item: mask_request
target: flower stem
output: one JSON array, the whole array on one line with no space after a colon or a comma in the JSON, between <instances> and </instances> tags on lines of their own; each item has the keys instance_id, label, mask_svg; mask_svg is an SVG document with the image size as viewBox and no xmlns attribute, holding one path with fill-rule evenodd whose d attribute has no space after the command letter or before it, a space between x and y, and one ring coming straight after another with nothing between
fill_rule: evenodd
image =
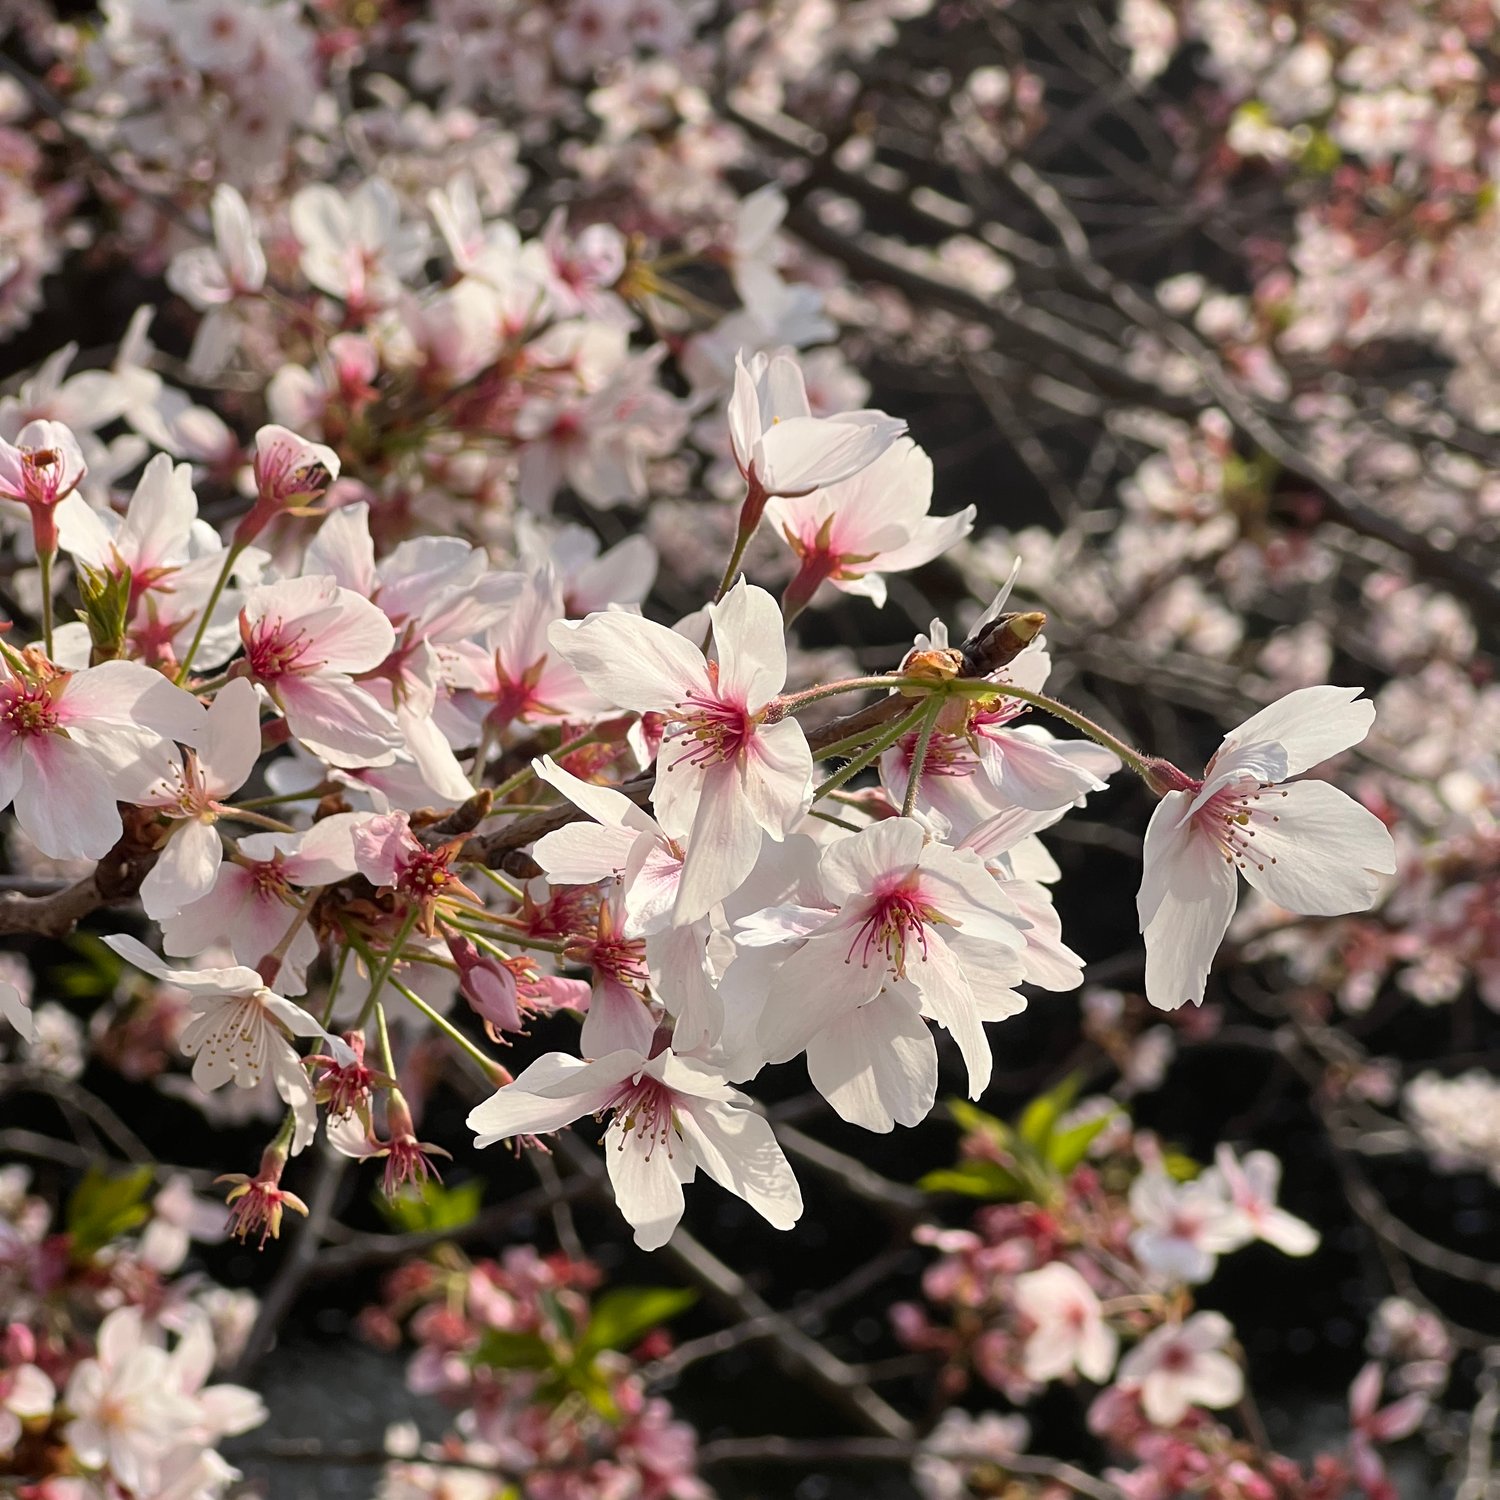
<instances>
[{"instance_id":1,"label":"flower stem","mask_svg":"<svg viewBox=\"0 0 1500 1500\"><path fill-rule=\"evenodd\" d=\"M926 714L921 723L908 774L908 783L903 800L901 812L903 817L911 817L914 812L922 775L930 744L942 706L941 701L928 700L925 706Z\"/></svg>"},{"instance_id":2,"label":"flower stem","mask_svg":"<svg viewBox=\"0 0 1500 1500\"><path fill-rule=\"evenodd\" d=\"M47 657L50 661L53 656L54 611L52 592L52 579L55 550L50 548L40 552L38 556L40 574L43 648Z\"/></svg>"},{"instance_id":3,"label":"flower stem","mask_svg":"<svg viewBox=\"0 0 1500 1500\"><path fill-rule=\"evenodd\" d=\"M493 1082L493 1069L495 1065L475 1044L413 991L393 977L390 982L392 987L409 1002L452 1042L470 1056L482 1069L487 1082Z\"/></svg>"},{"instance_id":4,"label":"flower stem","mask_svg":"<svg viewBox=\"0 0 1500 1500\"><path fill-rule=\"evenodd\" d=\"M208 627L212 614L217 606L244 544L232 542L226 549L225 559L208 598L190 644L176 675L175 682L180 686L184 683Z\"/></svg>"},{"instance_id":5,"label":"flower stem","mask_svg":"<svg viewBox=\"0 0 1500 1500\"><path fill-rule=\"evenodd\" d=\"M924 715L930 712L930 704L925 700L918 703L912 711L898 720L875 739L854 759L833 774L814 790L813 797L815 801L833 791L875 762L882 753L920 723Z\"/></svg>"},{"instance_id":6,"label":"flower stem","mask_svg":"<svg viewBox=\"0 0 1500 1500\"><path fill-rule=\"evenodd\" d=\"M963 695L976 697L1001 696L1016 698L1055 716L1074 727L1115 754L1134 772L1149 782L1151 773L1142 755L1086 716L1043 694L1009 684L984 683L964 684L961 690Z\"/></svg>"},{"instance_id":7,"label":"flower stem","mask_svg":"<svg viewBox=\"0 0 1500 1500\"><path fill-rule=\"evenodd\" d=\"M420 910L414 905L408 911L381 961L372 974L371 985L356 1025L362 1027L377 1004L379 996L396 963L400 950L416 924ZM370 950L350 933L346 926L345 933L370 964L371 959Z\"/></svg>"}]
</instances>

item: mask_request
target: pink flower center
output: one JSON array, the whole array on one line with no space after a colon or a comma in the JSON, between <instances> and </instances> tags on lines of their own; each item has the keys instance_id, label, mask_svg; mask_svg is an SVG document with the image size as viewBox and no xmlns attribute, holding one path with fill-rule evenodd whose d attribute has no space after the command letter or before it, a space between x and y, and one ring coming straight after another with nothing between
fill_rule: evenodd
<instances>
[{"instance_id":1,"label":"pink flower center","mask_svg":"<svg viewBox=\"0 0 1500 1500\"><path fill-rule=\"evenodd\" d=\"M928 950L927 928L936 915L922 900L919 891L911 885L903 884L876 896L866 919L857 932L845 960L850 963L862 946L861 965L868 969L876 953L883 953L886 964L898 978L904 975L907 957L912 945L919 947L922 961L926 961Z\"/></svg>"},{"instance_id":2,"label":"pink flower center","mask_svg":"<svg viewBox=\"0 0 1500 1500\"><path fill-rule=\"evenodd\" d=\"M305 632L288 629L280 618L273 620L263 620L250 628L246 642L246 655L254 677L264 681L270 681L296 671L309 646L309 640Z\"/></svg>"},{"instance_id":3,"label":"pink flower center","mask_svg":"<svg viewBox=\"0 0 1500 1500\"><path fill-rule=\"evenodd\" d=\"M645 941L610 937L596 942L589 950L589 960L596 971L634 988L644 988L649 978L645 957Z\"/></svg>"},{"instance_id":4,"label":"pink flower center","mask_svg":"<svg viewBox=\"0 0 1500 1500\"><path fill-rule=\"evenodd\" d=\"M1258 829L1280 823L1280 816L1271 810L1289 794L1284 790L1251 780L1241 780L1218 791L1192 815L1195 828L1211 837L1222 851L1227 862L1244 870L1252 865L1259 871L1277 863L1276 856L1262 856L1253 843Z\"/></svg>"},{"instance_id":5,"label":"pink flower center","mask_svg":"<svg viewBox=\"0 0 1500 1500\"><path fill-rule=\"evenodd\" d=\"M0 720L13 736L23 738L58 732L61 727L54 694L46 684L13 680L0 687Z\"/></svg>"},{"instance_id":6,"label":"pink flower center","mask_svg":"<svg viewBox=\"0 0 1500 1500\"><path fill-rule=\"evenodd\" d=\"M671 763L674 767L685 762L702 769L734 759L745 751L754 735L756 725L746 706L695 693L676 704L676 713L664 726L663 741L680 741L683 749Z\"/></svg>"}]
</instances>

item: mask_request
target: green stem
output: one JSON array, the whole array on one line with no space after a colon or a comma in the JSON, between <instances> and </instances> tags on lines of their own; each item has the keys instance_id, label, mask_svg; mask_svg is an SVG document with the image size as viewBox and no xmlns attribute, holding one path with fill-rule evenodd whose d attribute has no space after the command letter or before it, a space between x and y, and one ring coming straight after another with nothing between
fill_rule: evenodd
<instances>
[{"instance_id":1,"label":"green stem","mask_svg":"<svg viewBox=\"0 0 1500 1500\"><path fill-rule=\"evenodd\" d=\"M243 548L243 544L231 543L226 549L225 559L204 608L193 637L176 675L175 682L180 686L185 682L191 666L234 567Z\"/></svg>"},{"instance_id":2,"label":"green stem","mask_svg":"<svg viewBox=\"0 0 1500 1500\"><path fill-rule=\"evenodd\" d=\"M921 724L908 774L908 782L901 809L903 817L911 817L914 813L922 774L939 713L942 706L941 701L928 700L926 715Z\"/></svg>"},{"instance_id":3,"label":"green stem","mask_svg":"<svg viewBox=\"0 0 1500 1500\"><path fill-rule=\"evenodd\" d=\"M486 1081L490 1080L494 1064L475 1044L413 991L396 979L391 979L391 986L408 1001L451 1041L471 1057L484 1071Z\"/></svg>"},{"instance_id":4,"label":"green stem","mask_svg":"<svg viewBox=\"0 0 1500 1500\"><path fill-rule=\"evenodd\" d=\"M356 1025L361 1028L365 1025L396 962L401 948L415 926L419 915L418 907L412 906L406 914L399 929L379 964L374 964L370 950L345 928L345 935L366 960L372 969L371 985Z\"/></svg>"},{"instance_id":5,"label":"green stem","mask_svg":"<svg viewBox=\"0 0 1500 1500\"><path fill-rule=\"evenodd\" d=\"M395 1079L396 1071L388 1030L384 1006L377 1002L374 1007L374 1012L382 1067L388 1078Z\"/></svg>"},{"instance_id":6,"label":"green stem","mask_svg":"<svg viewBox=\"0 0 1500 1500\"><path fill-rule=\"evenodd\" d=\"M292 825L269 817L257 812L246 809L242 804L220 807L219 816L246 823L271 831L282 833L292 833L296 831Z\"/></svg>"},{"instance_id":7,"label":"green stem","mask_svg":"<svg viewBox=\"0 0 1500 1500\"><path fill-rule=\"evenodd\" d=\"M53 656L53 641L54 615L52 591L52 576L56 549L41 551L38 557L40 574L43 642L44 652L50 661Z\"/></svg>"},{"instance_id":8,"label":"green stem","mask_svg":"<svg viewBox=\"0 0 1500 1500\"><path fill-rule=\"evenodd\" d=\"M321 1018L321 1024L326 1032L331 1024L342 978L352 948L346 944L339 951L329 985L327 998Z\"/></svg>"},{"instance_id":9,"label":"green stem","mask_svg":"<svg viewBox=\"0 0 1500 1500\"><path fill-rule=\"evenodd\" d=\"M483 866L476 866L477 872L492 883L511 899L520 902L524 900L524 894L523 890L498 872Z\"/></svg>"},{"instance_id":10,"label":"green stem","mask_svg":"<svg viewBox=\"0 0 1500 1500\"><path fill-rule=\"evenodd\" d=\"M758 521L756 527L738 534L729 560L724 573L714 595L713 602L718 603L722 601L732 585L737 574L750 540L758 526Z\"/></svg>"},{"instance_id":11,"label":"green stem","mask_svg":"<svg viewBox=\"0 0 1500 1500\"><path fill-rule=\"evenodd\" d=\"M922 700L910 713L899 719L870 743L860 755L832 775L813 791L814 802L841 786L872 764L907 732L918 725L930 709L929 700Z\"/></svg>"},{"instance_id":12,"label":"green stem","mask_svg":"<svg viewBox=\"0 0 1500 1500\"><path fill-rule=\"evenodd\" d=\"M1086 716L1043 694L1008 684L984 683L982 692L973 691L966 683L963 690L965 696L1004 696L1018 699L1051 714L1074 727L1118 756L1125 765L1149 782L1150 772L1143 757L1136 751Z\"/></svg>"},{"instance_id":13,"label":"green stem","mask_svg":"<svg viewBox=\"0 0 1500 1500\"><path fill-rule=\"evenodd\" d=\"M931 687L930 683L918 683L916 679L908 679L895 674L884 674L849 679L803 691L782 695L778 701L781 708L787 713L795 713L816 702L849 692L881 688L898 688L908 685L917 685Z\"/></svg>"},{"instance_id":14,"label":"green stem","mask_svg":"<svg viewBox=\"0 0 1500 1500\"><path fill-rule=\"evenodd\" d=\"M516 946L562 955L566 952L567 946L564 942L535 938L518 932L507 926L503 918L486 913L491 924L490 931L495 932L507 942ZM469 925L480 919L478 912L467 912L468 922L455 913L449 913L445 919L448 923L476 939L486 929Z\"/></svg>"}]
</instances>

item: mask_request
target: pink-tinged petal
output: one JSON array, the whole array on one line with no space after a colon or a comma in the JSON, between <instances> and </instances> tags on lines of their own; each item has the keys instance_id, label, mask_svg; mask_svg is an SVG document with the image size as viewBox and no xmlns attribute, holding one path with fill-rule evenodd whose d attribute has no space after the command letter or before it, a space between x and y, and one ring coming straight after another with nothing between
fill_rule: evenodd
<instances>
[{"instance_id":1,"label":"pink-tinged petal","mask_svg":"<svg viewBox=\"0 0 1500 1500\"><path fill-rule=\"evenodd\" d=\"M689 1169L686 1151L668 1149L674 1144L628 1131L618 1123L611 1126L605 1137L605 1156L608 1173L622 1215L633 1228L636 1246L645 1251L655 1250L666 1244L680 1221L685 1204L680 1173Z\"/></svg>"},{"instance_id":2,"label":"pink-tinged petal","mask_svg":"<svg viewBox=\"0 0 1500 1500\"><path fill-rule=\"evenodd\" d=\"M353 835L362 818L361 814L341 813L318 821L302 837L287 862L288 878L297 884L308 887L326 884L354 873L357 867L353 844Z\"/></svg>"},{"instance_id":3,"label":"pink-tinged petal","mask_svg":"<svg viewBox=\"0 0 1500 1500\"><path fill-rule=\"evenodd\" d=\"M756 356L751 365L760 394L760 418L766 427L794 418L805 418L812 415L801 367L793 357L779 353L767 358L761 355Z\"/></svg>"},{"instance_id":4,"label":"pink-tinged petal","mask_svg":"<svg viewBox=\"0 0 1500 1500\"><path fill-rule=\"evenodd\" d=\"M914 818L893 818L884 820L836 842L825 850L820 865L820 877L830 900L841 903L861 894L873 891L882 877L915 868L921 858L926 840L924 830Z\"/></svg>"},{"instance_id":5,"label":"pink-tinged petal","mask_svg":"<svg viewBox=\"0 0 1500 1500\"><path fill-rule=\"evenodd\" d=\"M636 845L644 836L636 833L592 823L575 823L545 835L534 847L534 857L553 885L586 885L620 875L627 868Z\"/></svg>"},{"instance_id":6,"label":"pink-tinged petal","mask_svg":"<svg viewBox=\"0 0 1500 1500\"><path fill-rule=\"evenodd\" d=\"M813 760L802 726L788 717L777 723L764 725L757 730L751 743L743 786L756 822L774 839L783 840L793 831L810 804L813 784Z\"/></svg>"},{"instance_id":7,"label":"pink-tinged petal","mask_svg":"<svg viewBox=\"0 0 1500 1500\"><path fill-rule=\"evenodd\" d=\"M238 790L249 777L259 757L261 748L259 697L253 684L247 678L234 678L221 688L209 708L197 746L200 772L209 796L223 798Z\"/></svg>"},{"instance_id":8,"label":"pink-tinged petal","mask_svg":"<svg viewBox=\"0 0 1500 1500\"><path fill-rule=\"evenodd\" d=\"M94 755L77 742L56 734L43 734L31 739L13 809L20 826L43 853L53 859L102 859L120 838L123 830L110 781Z\"/></svg>"},{"instance_id":9,"label":"pink-tinged petal","mask_svg":"<svg viewBox=\"0 0 1500 1500\"><path fill-rule=\"evenodd\" d=\"M348 588L338 588L336 609L318 617L308 654L319 662L323 670L355 675L380 667L395 645L394 628L378 606Z\"/></svg>"},{"instance_id":10,"label":"pink-tinged petal","mask_svg":"<svg viewBox=\"0 0 1500 1500\"><path fill-rule=\"evenodd\" d=\"M1257 807L1271 809L1279 822L1258 815L1253 820L1254 838L1250 840L1240 867L1249 884L1278 905L1302 915L1333 916L1363 910L1371 905L1380 888L1380 876L1393 873L1396 867L1394 844L1384 824L1372 813L1325 781L1296 782L1268 794Z\"/></svg>"},{"instance_id":11,"label":"pink-tinged petal","mask_svg":"<svg viewBox=\"0 0 1500 1500\"><path fill-rule=\"evenodd\" d=\"M723 701L747 707L754 713L784 688L787 668L785 625L776 602L769 593L740 579L719 604L710 606L718 668L718 695Z\"/></svg>"},{"instance_id":12,"label":"pink-tinged petal","mask_svg":"<svg viewBox=\"0 0 1500 1500\"><path fill-rule=\"evenodd\" d=\"M198 502L192 486L192 472L190 464L174 465L166 454L157 454L146 465L114 542L121 556L139 574L167 565L187 561L190 532L198 514Z\"/></svg>"},{"instance_id":13,"label":"pink-tinged petal","mask_svg":"<svg viewBox=\"0 0 1500 1500\"><path fill-rule=\"evenodd\" d=\"M699 1051L718 1043L724 1028L724 1006L704 966L707 924L665 930L646 940L646 956L654 994L676 1020L672 1044L676 1052Z\"/></svg>"},{"instance_id":14,"label":"pink-tinged petal","mask_svg":"<svg viewBox=\"0 0 1500 1500\"><path fill-rule=\"evenodd\" d=\"M109 523L76 492L59 503L54 512L59 548L77 561L95 568L107 568L113 560L114 534Z\"/></svg>"},{"instance_id":15,"label":"pink-tinged petal","mask_svg":"<svg viewBox=\"0 0 1500 1500\"><path fill-rule=\"evenodd\" d=\"M850 947L857 933L851 928L813 937L789 957L772 978L757 1028L757 1043L768 1063L784 1062L802 1052L820 1031L875 997L890 977L883 961L866 967L858 953L850 958Z\"/></svg>"},{"instance_id":16,"label":"pink-tinged petal","mask_svg":"<svg viewBox=\"0 0 1500 1500\"><path fill-rule=\"evenodd\" d=\"M279 1037L271 1040L269 1063L275 1090L293 1115L294 1123L290 1154L298 1155L314 1140L319 1116L311 1078L294 1048Z\"/></svg>"},{"instance_id":17,"label":"pink-tinged petal","mask_svg":"<svg viewBox=\"0 0 1500 1500\"><path fill-rule=\"evenodd\" d=\"M31 1041L35 1035L35 1026L29 1007L18 989L7 981L0 980L0 1018L9 1023L24 1040Z\"/></svg>"},{"instance_id":18,"label":"pink-tinged petal","mask_svg":"<svg viewBox=\"0 0 1500 1500\"><path fill-rule=\"evenodd\" d=\"M211 893L223 855L222 843L214 824L186 818L174 826L154 865L142 883L140 893L145 913L156 922L175 915L185 907Z\"/></svg>"},{"instance_id":19,"label":"pink-tinged petal","mask_svg":"<svg viewBox=\"0 0 1500 1500\"><path fill-rule=\"evenodd\" d=\"M570 665L591 691L608 703L628 710L668 712L691 695L716 698L703 655L692 642L663 626L623 612L604 612L591 615L581 622L556 621L547 633L550 647Z\"/></svg>"},{"instance_id":20,"label":"pink-tinged petal","mask_svg":"<svg viewBox=\"0 0 1500 1500\"><path fill-rule=\"evenodd\" d=\"M977 511L972 504L960 512L944 517L924 517L918 522L909 541L900 546L883 551L871 565L885 574L912 570L946 554L972 532Z\"/></svg>"},{"instance_id":21,"label":"pink-tinged petal","mask_svg":"<svg viewBox=\"0 0 1500 1500\"><path fill-rule=\"evenodd\" d=\"M947 1030L957 1043L966 1064L970 1098L978 1098L988 1083L993 1067L993 1060L974 993L954 951L938 933L932 931L917 963L908 958L907 976L921 995L923 1011Z\"/></svg>"},{"instance_id":22,"label":"pink-tinged petal","mask_svg":"<svg viewBox=\"0 0 1500 1500\"><path fill-rule=\"evenodd\" d=\"M803 1200L793 1172L774 1136L770 1122L748 1109L708 1100L679 1109L679 1129L692 1146L700 1167L721 1186L739 1197L777 1229L790 1229L802 1215Z\"/></svg>"},{"instance_id":23,"label":"pink-tinged petal","mask_svg":"<svg viewBox=\"0 0 1500 1500\"><path fill-rule=\"evenodd\" d=\"M1067 755L1043 732L1020 728L985 737L979 745L979 760L1003 797L1024 809L1047 810L1070 805L1090 792L1102 790L1105 784Z\"/></svg>"},{"instance_id":24,"label":"pink-tinged petal","mask_svg":"<svg viewBox=\"0 0 1500 1500\"><path fill-rule=\"evenodd\" d=\"M685 926L704 916L747 878L753 869L763 840L742 776L733 762L713 767L703 781L703 789L681 873L672 919L673 926Z\"/></svg>"},{"instance_id":25,"label":"pink-tinged petal","mask_svg":"<svg viewBox=\"0 0 1500 1500\"><path fill-rule=\"evenodd\" d=\"M878 412L851 412L832 418L791 417L769 428L756 446L754 462L757 477L767 493L794 496L848 479L876 460L905 432L906 423Z\"/></svg>"},{"instance_id":26,"label":"pink-tinged petal","mask_svg":"<svg viewBox=\"0 0 1500 1500\"><path fill-rule=\"evenodd\" d=\"M1268 743L1280 745L1286 754L1285 776L1296 776L1363 740L1375 720L1375 704L1360 698L1361 689L1321 685L1296 690L1257 713L1227 735L1214 762L1216 770L1226 751Z\"/></svg>"},{"instance_id":27,"label":"pink-tinged petal","mask_svg":"<svg viewBox=\"0 0 1500 1500\"><path fill-rule=\"evenodd\" d=\"M971 939L962 932L944 929L945 939L953 953L973 996L973 1002L980 1020L987 1023L1005 1020L1026 1010L1027 1002L1013 987L1023 982L1025 975L1024 953L986 940Z\"/></svg>"},{"instance_id":28,"label":"pink-tinged petal","mask_svg":"<svg viewBox=\"0 0 1500 1500\"><path fill-rule=\"evenodd\" d=\"M556 764L548 755L532 760L532 768L538 778L548 783L598 823L606 827L655 834L658 830L649 815L618 790L584 781Z\"/></svg>"},{"instance_id":29,"label":"pink-tinged petal","mask_svg":"<svg viewBox=\"0 0 1500 1500\"><path fill-rule=\"evenodd\" d=\"M733 390L728 407L727 417L732 448L736 463L742 474L748 473L755 445L761 434L761 414L756 382L747 368L742 351L736 354Z\"/></svg>"},{"instance_id":30,"label":"pink-tinged petal","mask_svg":"<svg viewBox=\"0 0 1500 1500\"><path fill-rule=\"evenodd\" d=\"M68 679L57 702L61 719L69 728L111 725L149 731L189 745L195 744L206 721L206 710L194 696L177 687L157 671L133 661L112 661L74 673Z\"/></svg>"},{"instance_id":31,"label":"pink-tinged petal","mask_svg":"<svg viewBox=\"0 0 1500 1500\"><path fill-rule=\"evenodd\" d=\"M936 1047L911 992L899 987L886 989L873 1000L826 1026L807 1045L807 1064L811 1081L840 1117L850 1123L875 1132L889 1132L896 1123L911 1127L926 1118L934 1104L938 1078Z\"/></svg>"},{"instance_id":32,"label":"pink-tinged petal","mask_svg":"<svg viewBox=\"0 0 1500 1500\"><path fill-rule=\"evenodd\" d=\"M563 1053L544 1054L489 1099L474 1107L466 1121L477 1136L476 1145L482 1147L513 1136L551 1132L585 1115L596 1113L604 1108L623 1080L641 1068L643 1059L635 1052L620 1052L589 1063Z\"/></svg>"},{"instance_id":33,"label":"pink-tinged petal","mask_svg":"<svg viewBox=\"0 0 1500 1500\"><path fill-rule=\"evenodd\" d=\"M1083 982L1083 960L1062 941L1061 921L1044 887L1033 881L1008 881L1002 887L1023 919L1030 924L1024 934L1025 948L1022 958L1026 982L1049 991L1064 993L1077 989Z\"/></svg>"},{"instance_id":34,"label":"pink-tinged petal","mask_svg":"<svg viewBox=\"0 0 1500 1500\"><path fill-rule=\"evenodd\" d=\"M582 1026L579 1042L581 1054L589 1058L602 1058L621 1051L632 1051L644 1055L649 1051L656 1025L645 1002L635 990L607 975L596 973L589 1009Z\"/></svg>"},{"instance_id":35,"label":"pink-tinged petal","mask_svg":"<svg viewBox=\"0 0 1500 1500\"><path fill-rule=\"evenodd\" d=\"M26 746L30 741L6 733L0 729L0 810L11 804L20 787L27 755Z\"/></svg>"},{"instance_id":36,"label":"pink-tinged petal","mask_svg":"<svg viewBox=\"0 0 1500 1500\"><path fill-rule=\"evenodd\" d=\"M314 754L341 768L354 768L392 763L398 730L393 718L371 695L345 677L329 676L307 677L288 676L278 680L275 693L293 736Z\"/></svg>"},{"instance_id":37,"label":"pink-tinged petal","mask_svg":"<svg viewBox=\"0 0 1500 1500\"><path fill-rule=\"evenodd\" d=\"M1159 804L1148 828L1144 853L1145 871L1139 904L1146 950L1146 997L1158 1008L1172 1010L1190 1002L1201 1003L1207 976L1236 906L1237 883L1233 867L1211 839L1196 831L1192 824L1173 828L1172 798L1187 795L1173 793ZM1146 918L1148 886L1155 903L1154 914Z\"/></svg>"},{"instance_id":38,"label":"pink-tinged petal","mask_svg":"<svg viewBox=\"0 0 1500 1500\"><path fill-rule=\"evenodd\" d=\"M669 926L677 897L683 864L682 859L663 843L654 839L640 838L630 856L625 867L625 888L623 900L627 933L632 936L647 936Z\"/></svg>"},{"instance_id":39,"label":"pink-tinged petal","mask_svg":"<svg viewBox=\"0 0 1500 1500\"><path fill-rule=\"evenodd\" d=\"M381 584L375 563L374 545L369 529L369 505L363 501L338 509L325 519L307 549L302 570L308 574L325 574L334 578L339 587L350 590L372 601Z\"/></svg>"}]
</instances>

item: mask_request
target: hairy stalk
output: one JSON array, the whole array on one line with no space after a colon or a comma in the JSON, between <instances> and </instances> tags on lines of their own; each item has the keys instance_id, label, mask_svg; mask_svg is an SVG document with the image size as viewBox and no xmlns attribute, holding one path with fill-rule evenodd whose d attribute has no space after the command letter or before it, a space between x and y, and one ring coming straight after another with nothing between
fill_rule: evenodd
<instances>
[{"instance_id":1,"label":"hairy stalk","mask_svg":"<svg viewBox=\"0 0 1500 1500\"><path fill-rule=\"evenodd\" d=\"M902 817L911 817L914 813L921 780L930 744L942 705L940 700L929 700L918 734L908 775L908 782L901 809Z\"/></svg>"},{"instance_id":2,"label":"hairy stalk","mask_svg":"<svg viewBox=\"0 0 1500 1500\"><path fill-rule=\"evenodd\" d=\"M925 699L868 745L862 753L828 778L813 791L813 802L839 787L872 764L907 732L918 725L931 708Z\"/></svg>"},{"instance_id":3,"label":"hairy stalk","mask_svg":"<svg viewBox=\"0 0 1500 1500\"><path fill-rule=\"evenodd\" d=\"M179 686L185 682L196 654L200 647L213 613L219 602L234 567L243 549L243 544L232 543L227 547L224 561L206 602L191 641L174 679Z\"/></svg>"}]
</instances>

